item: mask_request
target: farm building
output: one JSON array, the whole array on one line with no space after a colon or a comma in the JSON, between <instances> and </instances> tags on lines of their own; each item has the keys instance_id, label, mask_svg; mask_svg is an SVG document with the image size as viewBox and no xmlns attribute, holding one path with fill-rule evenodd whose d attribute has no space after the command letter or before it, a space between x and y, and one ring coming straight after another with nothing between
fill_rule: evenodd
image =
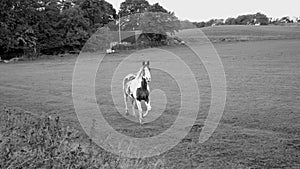
<instances>
[{"instance_id":1,"label":"farm building","mask_svg":"<svg viewBox=\"0 0 300 169\"><path fill-rule=\"evenodd\" d=\"M112 31L111 34L111 41L110 46L111 48L119 43L121 39L121 42L121 43L126 44L132 44L130 45L137 44L150 44L150 45L155 42L159 42L163 41L167 39L167 35L163 35L154 33L144 33L141 31L121 31L121 38L119 36L119 32L117 31Z\"/></svg>"},{"instance_id":2,"label":"farm building","mask_svg":"<svg viewBox=\"0 0 300 169\"><path fill-rule=\"evenodd\" d=\"M120 41L123 43L135 44L136 43L138 38L142 33L141 31L121 31L121 37L119 37L119 32L117 31L113 31L109 32L111 33L111 47L115 45L116 43L117 45Z\"/></svg>"}]
</instances>

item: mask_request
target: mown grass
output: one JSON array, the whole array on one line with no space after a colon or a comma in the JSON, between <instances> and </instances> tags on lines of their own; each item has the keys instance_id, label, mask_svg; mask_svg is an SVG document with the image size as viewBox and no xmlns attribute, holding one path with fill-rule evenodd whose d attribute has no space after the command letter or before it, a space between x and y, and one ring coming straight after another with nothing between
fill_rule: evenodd
<instances>
[{"instance_id":1,"label":"mown grass","mask_svg":"<svg viewBox=\"0 0 300 169\"><path fill-rule=\"evenodd\" d=\"M164 155L164 161L160 161L154 158L150 160L136 159L128 159L110 154L98 148L87 140L82 142L83 136L77 133L80 137L75 139L70 143L64 143L59 149L55 143L53 150L43 149L37 154L37 143L27 143L29 131L26 126L30 129L35 127L30 125L32 121L39 126L33 131L44 131L42 127L48 119L44 115L60 116L59 123L61 130L66 132L67 127L62 124L80 128L73 106L71 88L75 58L50 59L46 62L42 61L7 65L0 65L1 71L1 102L32 111L36 117L23 111L19 113L9 108L11 115L7 115L6 111L0 108L0 127L2 135L0 168L85 168L86 163L91 168L153 168L159 164L163 164L162 168L193 168L189 166L208 168L299 168L299 121L299 108L297 100L299 84L297 73L299 65L298 59L299 49L299 40L282 40L278 41L270 41L222 44L218 44L215 46L223 61L228 83L228 94L225 111L220 125L208 142L195 145L192 152L188 150L191 138L185 140ZM204 77L200 76L201 82L202 98L201 118L205 119L206 112L209 107L209 83ZM125 54L111 55L110 59L102 65L109 67L124 58ZM182 48L171 48L172 51L188 58L192 55ZM83 156L74 160L71 152L79 146ZM19 135L23 133L17 126L27 132L24 139ZM100 93L107 89L99 86L96 90ZM49 119L51 126L55 126L55 119ZM93 150L92 154L93 160L89 159L89 150ZM17 139L24 140L26 142L18 145ZM63 136L52 140L62 141ZM107 117L115 118L109 111ZM154 56L159 56L159 52L152 52ZM112 105L104 100L104 105ZM113 120L113 125L121 121ZM49 151L53 151L55 155L49 155ZM28 115L27 122L23 119ZM78 161L85 161L79 165ZM228 125L221 126L222 122ZM160 75L155 77L163 79ZM69 130L77 131L69 127ZM232 28L228 27L228 31Z\"/></svg>"},{"instance_id":2,"label":"mown grass","mask_svg":"<svg viewBox=\"0 0 300 169\"><path fill-rule=\"evenodd\" d=\"M0 112L0 127L1 131L0 138L1 141L0 146L0 168L12 169L29 168L66 168L71 169L75 168L90 169L98 169L115 168L119 169L152 168L164 168L163 161L156 159L151 160L142 158L138 159L131 159L111 154L105 151L96 145L90 140L84 140L81 134L76 130L62 124L59 117L52 118L48 117L39 118L26 111L4 107Z\"/></svg>"}]
</instances>

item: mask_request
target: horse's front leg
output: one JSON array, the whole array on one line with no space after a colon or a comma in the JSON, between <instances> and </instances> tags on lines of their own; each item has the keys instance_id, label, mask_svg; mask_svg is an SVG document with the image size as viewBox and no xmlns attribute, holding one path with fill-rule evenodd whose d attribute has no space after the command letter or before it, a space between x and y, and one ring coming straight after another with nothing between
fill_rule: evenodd
<instances>
[{"instance_id":1,"label":"horse's front leg","mask_svg":"<svg viewBox=\"0 0 300 169\"><path fill-rule=\"evenodd\" d=\"M128 110L127 99L128 101L128 96L125 92L124 94L124 98L125 108L125 114L128 115L129 115Z\"/></svg>"},{"instance_id":2,"label":"horse's front leg","mask_svg":"<svg viewBox=\"0 0 300 169\"><path fill-rule=\"evenodd\" d=\"M146 104L147 106L147 110L149 110L149 112L152 108L150 102L151 102L150 99L150 89L149 85L147 85L147 89L149 93L148 98L148 103Z\"/></svg>"},{"instance_id":3,"label":"horse's front leg","mask_svg":"<svg viewBox=\"0 0 300 169\"><path fill-rule=\"evenodd\" d=\"M148 102L145 102L147 109L147 110L143 116L144 117L146 117L147 116L149 112L152 108L150 104L150 100L149 98Z\"/></svg>"},{"instance_id":4,"label":"horse's front leg","mask_svg":"<svg viewBox=\"0 0 300 169\"><path fill-rule=\"evenodd\" d=\"M143 118L142 109L141 102L136 100L137 108L138 106L139 116L139 121L142 126L143 123Z\"/></svg>"},{"instance_id":5,"label":"horse's front leg","mask_svg":"<svg viewBox=\"0 0 300 169\"><path fill-rule=\"evenodd\" d=\"M131 101L132 105L132 112L133 116L137 115L135 113L135 106L136 102L133 100Z\"/></svg>"},{"instance_id":6,"label":"horse's front leg","mask_svg":"<svg viewBox=\"0 0 300 169\"><path fill-rule=\"evenodd\" d=\"M150 98L149 101L147 105L147 109L150 111L152 108L150 102Z\"/></svg>"}]
</instances>

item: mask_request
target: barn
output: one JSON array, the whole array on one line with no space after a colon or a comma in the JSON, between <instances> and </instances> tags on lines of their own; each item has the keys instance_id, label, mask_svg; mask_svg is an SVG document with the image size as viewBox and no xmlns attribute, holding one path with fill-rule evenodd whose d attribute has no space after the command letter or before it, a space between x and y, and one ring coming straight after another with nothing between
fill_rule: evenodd
<instances>
[{"instance_id":1,"label":"barn","mask_svg":"<svg viewBox=\"0 0 300 169\"><path fill-rule=\"evenodd\" d=\"M110 32L111 34L111 47L120 42L120 38L121 39L121 43L124 43L133 44L137 43L137 40L142 33L142 31L121 31L121 37L119 37L119 31L112 31Z\"/></svg>"}]
</instances>

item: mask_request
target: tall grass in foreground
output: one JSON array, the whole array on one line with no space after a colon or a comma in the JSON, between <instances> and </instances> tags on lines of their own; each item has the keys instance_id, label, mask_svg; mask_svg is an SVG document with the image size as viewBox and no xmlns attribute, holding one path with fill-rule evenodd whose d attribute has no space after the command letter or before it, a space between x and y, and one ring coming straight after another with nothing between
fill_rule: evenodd
<instances>
[{"instance_id":1,"label":"tall grass in foreground","mask_svg":"<svg viewBox=\"0 0 300 169\"><path fill-rule=\"evenodd\" d=\"M119 156L113 155L96 146L92 141L82 141L82 137L78 131L72 128L65 126L63 126L58 116L54 119L47 117L39 118L34 116L28 112L19 111L4 107L0 109L0 168L12 169L29 168L54 168L71 169L75 168L86 169L111 169L109 168L125 169L164 168L162 161L155 159L130 159Z\"/></svg>"}]
</instances>

